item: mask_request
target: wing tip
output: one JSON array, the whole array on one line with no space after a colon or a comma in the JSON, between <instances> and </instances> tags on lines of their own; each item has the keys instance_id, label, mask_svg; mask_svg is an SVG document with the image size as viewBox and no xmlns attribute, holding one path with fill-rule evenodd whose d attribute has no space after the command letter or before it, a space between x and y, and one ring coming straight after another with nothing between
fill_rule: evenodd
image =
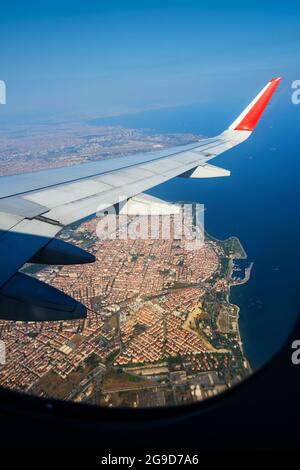
<instances>
[{"instance_id":1,"label":"wing tip","mask_svg":"<svg viewBox=\"0 0 300 470\"><path fill-rule=\"evenodd\" d=\"M284 79L281 77L275 77L269 81L265 87L250 104L233 124L228 128L231 130L252 132L255 128L266 108L276 90L280 83Z\"/></svg>"}]
</instances>

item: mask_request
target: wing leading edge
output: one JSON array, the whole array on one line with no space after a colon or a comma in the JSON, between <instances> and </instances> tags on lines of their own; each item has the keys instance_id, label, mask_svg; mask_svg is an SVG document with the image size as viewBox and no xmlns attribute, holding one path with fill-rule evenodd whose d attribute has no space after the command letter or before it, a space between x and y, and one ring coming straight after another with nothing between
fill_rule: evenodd
<instances>
[{"instance_id":1,"label":"wing leading edge","mask_svg":"<svg viewBox=\"0 0 300 470\"><path fill-rule=\"evenodd\" d=\"M281 80L277 78L270 81L228 129L216 137L206 139L184 146L93 163L32 173L0 178L0 318L13 320L38 321L83 318L86 314L86 307L50 286L17 272L27 262L51 264L75 264L94 261L93 256L75 247L54 239L61 229L65 226L113 205L127 200L176 176L200 178L230 175L229 171L207 164L211 159L248 139L255 128L265 109Z\"/></svg>"}]
</instances>

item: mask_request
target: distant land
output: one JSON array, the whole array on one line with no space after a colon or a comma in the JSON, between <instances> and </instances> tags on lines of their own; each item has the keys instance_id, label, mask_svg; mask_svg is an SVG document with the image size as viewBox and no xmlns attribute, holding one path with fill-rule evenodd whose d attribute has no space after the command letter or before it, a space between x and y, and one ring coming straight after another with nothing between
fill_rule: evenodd
<instances>
[{"instance_id":1,"label":"distant land","mask_svg":"<svg viewBox=\"0 0 300 470\"><path fill-rule=\"evenodd\" d=\"M171 133L163 134L128 128L121 126L94 125L81 122L67 123L32 125L5 126L0 129L0 176L29 172L96 161L154 150L186 144L199 140L202 136L189 133Z\"/></svg>"}]
</instances>

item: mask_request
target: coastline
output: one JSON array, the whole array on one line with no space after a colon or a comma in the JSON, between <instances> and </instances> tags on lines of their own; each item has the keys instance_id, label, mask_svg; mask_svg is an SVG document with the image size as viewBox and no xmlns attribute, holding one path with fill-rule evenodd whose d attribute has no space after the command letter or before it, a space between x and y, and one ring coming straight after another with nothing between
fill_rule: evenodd
<instances>
[{"instance_id":1,"label":"coastline","mask_svg":"<svg viewBox=\"0 0 300 470\"><path fill-rule=\"evenodd\" d=\"M242 279L238 280L232 279L232 275L234 271L234 260L247 260L248 256L239 238L235 236L231 236L224 240L217 239L205 231L205 237L210 240L219 244L224 248L224 244L235 243L238 247L238 251L228 255L229 257L227 275L228 290L226 294L226 299L227 303L235 308L236 312L237 327L237 331L238 343L245 361L248 369L251 374L252 368L248 359L245 353L244 346L241 334L240 323L239 324L241 307L230 300L232 288L246 284L250 280L252 271L254 264L252 261L246 269L245 267L245 275Z\"/></svg>"},{"instance_id":2,"label":"coastline","mask_svg":"<svg viewBox=\"0 0 300 470\"><path fill-rule=\"evenodd\" d=\"M229 291L228 289L227 299L228 303L236 308L237 314L237 321L238 329L237 327L238 342L245 361L246 361L250 374L253 370L247 357L245 353L244 346L241 335L240 325L239 323L240 317L240 313L241 309L240 308L237 304L231 302L230 299L231 292L231 288L238 286L235 284L231 285L229 285Z\"/></svg>"},{"instance_id":3,"label":"coastline","mask_svg":"<svg viewBox=\"0 0 300 470\"><path fill-rule=\"evenodd\" d=\"M254 371L253 370L247 357L245 353L244 346L241 335L240 322L239 323L240 317L240 313L241 309L239 305L232 303L230 299L231 293L231 288L239 286L246 284L250 280L252 271L254 264L252 261L249 266L245 270L245 277L239 281L233 280L232 281L233 263L235 259L241 259L241 258L232 257L230 260L230 275L228 281L229 281L228 286L227 300L229 304L235 307L237 312L237 321L238 329L237 327L238 342L250 373ZM247 259L248 257L239 239L237 238L239 242L241 247L243 250L245 255L243 259Z\"/></svg>"}]
</instances>

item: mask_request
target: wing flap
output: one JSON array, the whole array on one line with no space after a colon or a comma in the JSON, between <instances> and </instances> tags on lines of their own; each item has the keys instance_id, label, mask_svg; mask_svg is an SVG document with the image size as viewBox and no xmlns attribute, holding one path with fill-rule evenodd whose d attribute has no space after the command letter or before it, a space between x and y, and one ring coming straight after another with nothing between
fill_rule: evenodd
<instances>
[{"instance_id":1,"label":"wing flap","mask_svg":"<svg viewBox=\"0 0 300 470\"><path fill-rule=\"evenodd\" d=\"M0 237L4 235L4 234L15 226L24 219L24 217L13 214L0 211Z\"/></svg>"},{"instance_id":2,"label":"wing flap","mask_svg":"<svg viewBox=\"0 0 300 470\"><path fill-rule=\"evenodd\" d=\"M207 164L199 166L197 168L193 169L192 170L181 175L180 174L181 177L196 178L210 178L221 177L230 176L230 171L213 165Z\"/></svg>"}]
</instances>

